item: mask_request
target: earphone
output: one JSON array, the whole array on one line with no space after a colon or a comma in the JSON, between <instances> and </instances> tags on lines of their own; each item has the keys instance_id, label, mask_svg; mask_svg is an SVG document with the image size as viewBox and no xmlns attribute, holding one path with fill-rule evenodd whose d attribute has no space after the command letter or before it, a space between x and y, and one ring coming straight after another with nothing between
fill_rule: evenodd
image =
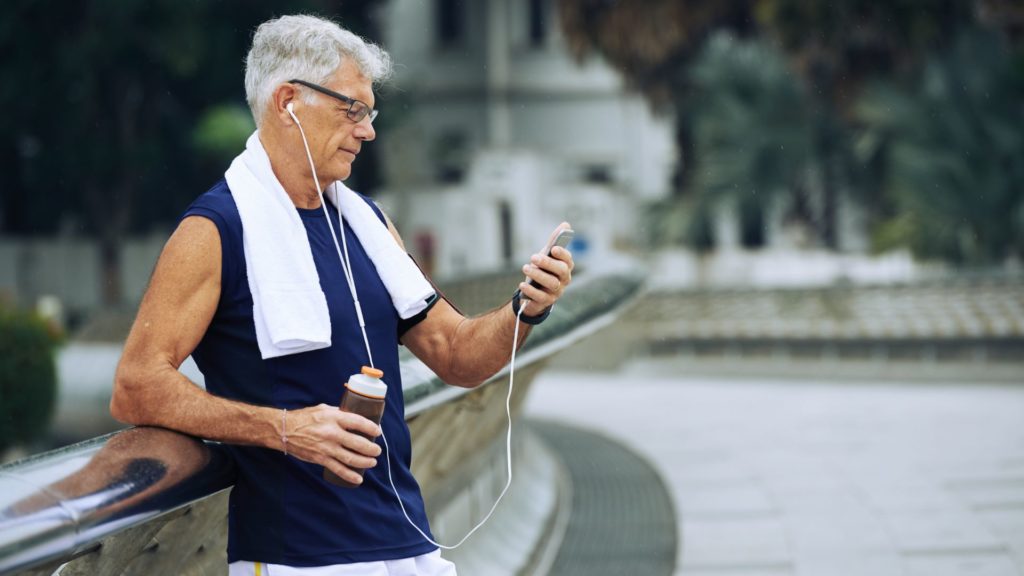
<instances>
[{"instance_id":1,"label":"earphone","mask_svg":"<svg viewBox=\"0 0 1024 576\"><path fill-rule=\"evenodd\" d=\"M434 545L447 550L458 548L474 533L488 521L512 484L511 443L512 421L510 404L513 390L516 353L518 346L520 318L526 306L520 306L516 315L510 364L509 385L506 401L506 411L508 418L508 426L506 438L507 468L507 482L489 511L481 521L474 527L456 544L448 546L439 543L430 538L410 517L395 486L391 471L389 447L381 425L381 438L384 444L385 463L387 468L388 479L403 514L408 522L425 540ZM342 229L340 246L332 223L326 210L326 205L308 143L301 124L293 110L293 103L289 102L285 108L299 128L316 188L343 270L348 285L353 298L359 324L366 349L370 366L374 367L372 354L365 327L365 322L352 273L345 235ZM344 226L339 201L338 212L339 228Z\"/></svg>"}]
</instances>

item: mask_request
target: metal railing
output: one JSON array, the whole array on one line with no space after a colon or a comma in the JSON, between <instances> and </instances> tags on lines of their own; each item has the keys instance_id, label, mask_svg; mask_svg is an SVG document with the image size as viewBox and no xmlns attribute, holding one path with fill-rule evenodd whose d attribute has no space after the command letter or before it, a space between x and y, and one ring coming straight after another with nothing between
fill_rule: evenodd
<instances>
[{"instance_id":1,"label":"metal railing","mask_svg":"<svg viewBox=\"0 0 1024 576\"><path fill-rule=\"evenodd\" d=\"M234 482L235 468L221 446L160 428L136 427L0 466L0 575L16 573L50 574L63 563L62 575L96 573L209 573L223 566L226 529L226 491ZM468 476L453 463L474 461L473 456L492 449L504 423L504 394L494 394L489 384L504 380L507 368L473 391L447 386L417 359L405 353L401 363L406 410L417 452L412 468L422 486L430 510L436 510L458 489L446 483L463 481ZM517 407L528 387L529 381L552 355L609 324L640 292L642 275L628 271L579 277L545 323L536 327L517 358ZM442 443L436 430L446 430L455 414L473 426L473 434L445 435Z\"/></svg>"}]
</instances>

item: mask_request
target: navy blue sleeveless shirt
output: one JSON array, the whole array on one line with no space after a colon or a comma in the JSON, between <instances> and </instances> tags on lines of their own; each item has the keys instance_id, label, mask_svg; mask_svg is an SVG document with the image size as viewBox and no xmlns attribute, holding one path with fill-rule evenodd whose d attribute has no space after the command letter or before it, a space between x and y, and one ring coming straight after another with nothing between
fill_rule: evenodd
<instances>
[{"instance_id":1,"label":"navy blue sleeveless shirt","mask_svg":"<svg viewBox=\"0 0 1024 576\"><path fill-rule=\"evenodd\" d=\"M230 496L228 561L247 560L304 567L395 559L419 555L435 550L405 519L389 483L383 453L358 488L341 488L322 480L323 467L284 455L281 451L247 446L228 446L239 467L239 476ZM323 209L297 209L307 233L321 286L326 296L331 321L332 345L328 348L263 360L258 349L253 318L253 302L247 279L240 217L226 182L222 180L193 203L182 216L203 216L217 224L222 246L221 297L208 330L192 355L211 394L252 404L294 410L323 403L338 406L345 380L369 363L357 320L353 302ZM383 370L388 388L382 426L389 445L392 476L411 519L429 535L428 523L419 487L410 471L411 440L404 418L404 405L398 359L399 317L369 257L348 225L344 227L352 270L366 321L366 329L376 366ZM339 228L337 210L327 206L336 232ZM364 197L383 223L384 217L374 204Z\"/></svg>"}]
</instances>

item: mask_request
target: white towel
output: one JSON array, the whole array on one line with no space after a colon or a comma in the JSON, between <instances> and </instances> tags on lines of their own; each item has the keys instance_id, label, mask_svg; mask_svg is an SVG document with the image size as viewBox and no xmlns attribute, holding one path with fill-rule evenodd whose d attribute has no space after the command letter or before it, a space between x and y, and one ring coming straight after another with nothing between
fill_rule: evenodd
<instances>
[{"instance_id":1,"label":"white towel","mask_svg":"<svg viewBox=\"0 0 1024 576\"><path fill-rule=\"evenodd\" d=\"M264 359L329 347L331 343L331 327L326 298L322 291L305 228L291 200L275 176L257 131L247 141L246 150L234 159L225 176L242 221L244 250L250 290L254 301L253 313L258 344ZM365 201L339 181L329 186L327 195L340 210L344 225L349 225L373 263L400 317L409 318L423 310L427 301L434 293L433 288Z\"/></svg>"}]
</instances>

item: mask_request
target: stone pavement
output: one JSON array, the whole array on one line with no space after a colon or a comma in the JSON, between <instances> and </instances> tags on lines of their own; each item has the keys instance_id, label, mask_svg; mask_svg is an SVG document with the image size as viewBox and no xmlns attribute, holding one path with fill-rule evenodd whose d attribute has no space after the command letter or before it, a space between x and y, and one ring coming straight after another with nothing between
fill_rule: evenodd
<instances>
[{"instance_id":1,"label":"stone pavement","mask_svg":"<svg viewBox=\"0 0 1024 576\"><path fill-rule=\"evenodd\" d=\"M861 382L829 378L792 380L685 377L685 364L674 360L644 360L610 373L550 371L539 376L528 400L527 415L587 427L621 441L649 459L671 489L681 539L675 573L693 576L755 576L1024 575L1024 384Z\"/></svg>"}]
</instances>

